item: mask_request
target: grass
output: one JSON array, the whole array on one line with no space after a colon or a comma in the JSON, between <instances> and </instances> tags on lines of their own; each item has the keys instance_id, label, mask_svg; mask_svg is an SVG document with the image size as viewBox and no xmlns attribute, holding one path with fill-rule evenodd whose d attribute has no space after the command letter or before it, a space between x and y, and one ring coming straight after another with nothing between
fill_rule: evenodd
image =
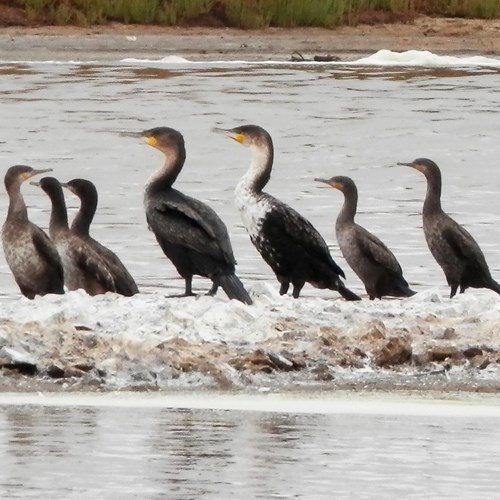
<instances>
[{"instance_id":1,"label":"grass","mask_svg":"<svg viewBox=\"0 0 500 500\"><path fill-rule=\"evenodd\" d=\"M500 17L500 0L13 0L23 10L27 18L34 22L62 25L66 24L85 25L101 24L111 22L120 22L130 24L148 24L177 25L196 20L210 24L210 19L216 19L225 25L247 29L272 26L283 27L310 26L332 27L340 25L353 25L358 23L361 16L375 11L391 13L410 21L418 14L450 16L455 17L492 19Z\"/></svg>"}]
</instances>

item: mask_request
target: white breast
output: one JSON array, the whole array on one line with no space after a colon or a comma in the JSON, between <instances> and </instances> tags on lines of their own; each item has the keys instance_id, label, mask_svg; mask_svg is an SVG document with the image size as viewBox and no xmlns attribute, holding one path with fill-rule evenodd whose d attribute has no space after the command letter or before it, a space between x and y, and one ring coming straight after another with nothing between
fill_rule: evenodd
<instances>
[{"instance_id":1,"label":"white breast","mask_svg":"<svg viewBox=\"0 0 500 500\"><path fill-rule=\"evenodd\" d=\"M264 219L271 207L265 196L257 195L251 191L248 185L242 181L237 186L235 192L235 200L236 206L240 213L245 228L252 240L256 238L261 230Z\"/></svg>"}]
</instances>

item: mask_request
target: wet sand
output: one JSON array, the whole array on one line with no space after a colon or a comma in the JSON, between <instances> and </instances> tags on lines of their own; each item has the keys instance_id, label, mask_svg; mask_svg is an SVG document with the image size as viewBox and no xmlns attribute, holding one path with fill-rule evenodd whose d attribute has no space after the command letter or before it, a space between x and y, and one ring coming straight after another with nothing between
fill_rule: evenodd
<instances>
[{"instance_id":1,"label":"wet sand","mask_svg":"<svg viewBox=\"0 0 500 500\"><path fill-rule=\"evenodd\" d=\"M428 50L441 54L472 54L493 55L500 54L500 21L427 18L423 17L410 24L383 24L370 26L344 27L330 30L315 28L244 30L213 28L176 28L155 26L115 25L83 28L75 27L0 27L0 60L48 60L59 59L98 60L115 59L119 57L148 57L157 58L173 55L209 60L266 59L289 60L296 50L306 58L329 55L339 57L343 60L357 58L384 48L396 51L415 50Z\"/></svg>"}]
</instances>

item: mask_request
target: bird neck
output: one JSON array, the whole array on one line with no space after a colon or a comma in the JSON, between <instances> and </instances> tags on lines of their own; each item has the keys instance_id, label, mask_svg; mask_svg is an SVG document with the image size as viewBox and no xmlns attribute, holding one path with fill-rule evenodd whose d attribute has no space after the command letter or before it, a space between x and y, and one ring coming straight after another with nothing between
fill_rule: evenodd
<instances>
[{"instance_id":1,"label":"bird neck","mask_svg":"<svg viewBox=\"0 0 500 500\"><path fill-rule=\"evenodd\" d=\"M251 145L251 160L249 168L240 181L240 187L245 187L257 194L262 192L262 190L270 179L274 154L272 145L268 144L268 145L257 147Z\"/></svg>"},{"instance_id":2,"label":"bird neck","mask_svg":"<svg viewBox=\"0 0 500 500\"><path fill-rule=\"evenodd\" d=\"M344 202L340 212L337 219L337 222L341 223L350 222L348 223L354 222L354 218L357 210L357 204L358 198L357 191L349 191L344 193Z\"/></svg>"},{"instance_id":3,"label":"bird neck","mask_svg":"<svg viewBox=\"0 0 500 500\"><path fill-rule=\"evenodd\" d=\"M433 172L426 175L427 179L427 189L423 207L423 213L433 213L441 210L441 191L442 185L440 172Z\"/></svg>"},{"instance_id":4,"label":"bird neck","mask_svg":"<svg viewBox=\"0 0 500 500\"><path fill-rule=\"evenodd\" d=\"M7 219L14 219L23 221L27 221L28 217L27 208L20 190L21 186L20 184L13 184L8 186L7 190L9 198L9 205L8 210Z\"/></svg>"},{"instance_id":5,"label":"bird neck","mask_svg":"<svg viewBox=\"0 0 500 500\"><path fill-rule=\"evenodd\" d=\"M165 155L165 161L163 165L153 173L147 182L146 187L146 191L155 190L161 190L170 188L177 178L183 167L186 158L186 154L183 146L178 149Z\"/></svg>"},{"instance_id":6,"label":"bird neck","mask_svg":"<svg viewBox=\"0 0 500 500\"><path fill-rule=\"evenodd\" d=\"M75 233L82 236L89 236L89 230L96 211L97 205L97 198L81 200L81 205L79 210L75 218L72 223L71 230Z\"/></svg>"},{"instance_id":7,"label":"bird neck","mask_svg":"<svg viewBox=\"0 0 500 500\"><path fill-rule=\"evenodd\" d=\"M46 194L48 194L52 203L52 207L50 220L49 225L49 233L53 234L59 230L63 229L64 230L69 229L68 225L68 221L67 210L62 189L61 187L60 189L52 191Z\"/></svg>"}]
</instances>

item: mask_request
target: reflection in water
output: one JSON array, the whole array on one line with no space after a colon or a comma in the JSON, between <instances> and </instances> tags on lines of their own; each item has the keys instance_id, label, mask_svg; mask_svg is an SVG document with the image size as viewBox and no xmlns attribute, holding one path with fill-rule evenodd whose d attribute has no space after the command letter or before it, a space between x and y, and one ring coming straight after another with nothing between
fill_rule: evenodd
<instances>
[{"instance_id":1,"label":"reflection in water","mask_svg":"<svg viewBox=\"0 0 500 500\"><path fill-rule=\"evenodd\" d=\"M68 407L7 406L0 409L0 498L131 498L214 499L253 498L257 499L408 498L494 498L500 486L500 478L492 469L500 460L498 422L488 418L423 416L324 414L296 414L215 410L174 410L158 408Z\"/></svg>"}]
</instances>

